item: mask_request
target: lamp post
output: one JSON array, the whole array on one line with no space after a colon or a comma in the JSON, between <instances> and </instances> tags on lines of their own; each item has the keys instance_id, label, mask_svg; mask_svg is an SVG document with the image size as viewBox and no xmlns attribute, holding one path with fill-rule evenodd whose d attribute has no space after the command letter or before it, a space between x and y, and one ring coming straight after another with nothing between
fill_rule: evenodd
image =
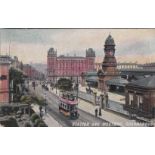
<instances>
[{"instance_id":1,"label":"lamp post","mask_svg":"<svg viewBox=\"0 0 155 155\"><path fill-rule=\"evenodd\" d=\"M79 91L78 93L79 90L79 80L78 76L80 75L80 62L79 64L77 76L77 102L78 100Z\"/></svg>"},{"instance_id":2,"label":"lamp post","mask_svg":"<svg viewBox=\"0 0 155 155\"><path fill-rule=\"evenodd\" d=\"M46 91L44 91L44 96L45 100L44 107L45 105L44 109L45 107L45 114L46 112L46 105L47 101L46 97L47 97Z\"/></svg>"},{"instance_id":3,"label":"lamp post","mask_svg":"<svg viewBox=\"0 0 155 155\"><path fill-rule=\"evenodd\" d=\"M10 102L13 102L14 98L13 100L14 96L13 98L14 93L13 89L14 81L12 79L10 85L11 86L10 90L11 94L11 97Z\"/></svg>"},{"instance_id":4,"label":"lamp post","mask_svg":"<svg viewBox=\"0 0 155 155\"><path fill-rule=\"evenodd\" d=\"M57 93L57 74L56 76L56 95Z\"/></svg>"},{"instance_id":5,"label":"lamp post","mask_svg":"<svg viewBox=\"0 0 155 155\"><path fill-rule=\"evenodd\" d=\"M78 79L78 75L77 78L77 102L78 100L78 92L79 86Z\"/></svg>"},{"instance_id":6,"label":"lamp post","mask_svg":"<svg viewBox=\"0 0 155 155\"><path fill-rule=\"evenodd\" d=\"M94 104L96 107L96 100L97 92L94 92Z\"/></svg>"},{"instance_id":7,"label":"lamp post","mask_svg":"<svg viewBox=\"0 0 155 155\"><path fill-rule=\"evenodd\" d=\"M101 99L101 108L104 109L105 108L104 101L104 95L102 94L100 95Z\"/></svg>"}]
</instances>

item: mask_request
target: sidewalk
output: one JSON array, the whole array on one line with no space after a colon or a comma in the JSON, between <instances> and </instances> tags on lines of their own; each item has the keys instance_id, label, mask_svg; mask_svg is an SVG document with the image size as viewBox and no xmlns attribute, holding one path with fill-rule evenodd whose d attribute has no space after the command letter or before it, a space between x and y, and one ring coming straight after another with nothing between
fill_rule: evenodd
<instances>
[{"instance_id":1,"label":"sidewalk","mask_svg":"<svg viewBox=\"0 0 155 155\"><path fill-rule=\"evenodd\" d=\"M102 108L101 112L102 110L102 116L97 116L100 117L102 119L114 124L120 126L124 127L139 126L145 126L145 124L141 123L137 123L136 120L131 120L127 118L113 112L107 110L103 110ZM96 106L95 106L92 104L83 100L79 99L79 103L78 105L79 109L80 109L89 113L93 115L95 115L95 108L100 108ZM54 89L53 90L49 90L56 95L56 90ZM59 90L57 90L57 95L59 94Z\"/></svg>"},{"instance_id":2,"label":"sidewalk","mask_svg":"<svg viewBox=\"0 0 155 155\"><path fill-rule=\"evenodd\" d=\"M106 111L102 109L101 112L102 110L102 116L98 116L98 117L116 125L121 126L127 127L128 126L145 126L142 124L138 124L140 123L136 124L138 123L134 120L131 120L127 118L120 116L119 115L109 111ZM91 104L83 100L79 99L79 106L78 104L79 109L81 109L87 112L93 114L91 115L95 115L95 108L99 108L98 107Z\"/></svg>"},{"instance_id":3,"label":"sidewalk","mask_svg":"<svg viewBox=\"0 0 155 155\"><path fill-rule=\"evenodd\" d=\"M109 99L113 101L119 102L121 104L125 104L125 96L119 94L115 94L111 92L108 92ZM101 96L99 95L103 93L97 89L93 88L90 88L95 92L97 92L97 96ZM86 92L86 87L84 87L80 86L79 89L80 91L85 92Z\"/></svg>"},{"instance_id":4,"label":"sidewalk","mask_svg":"<svg viewBox=\"0 0 155 155\"><path fill-rule=\"evenodd\" d=\"M44 114L43 117L44 122L46 123L48 127L61 127L61 125L52 117L47 113L48 114ZM33 105L33 107L32 107L35 112L39 115L40 111L39 110L39 106L37 105Z\"/></svg>"}]
</instances>

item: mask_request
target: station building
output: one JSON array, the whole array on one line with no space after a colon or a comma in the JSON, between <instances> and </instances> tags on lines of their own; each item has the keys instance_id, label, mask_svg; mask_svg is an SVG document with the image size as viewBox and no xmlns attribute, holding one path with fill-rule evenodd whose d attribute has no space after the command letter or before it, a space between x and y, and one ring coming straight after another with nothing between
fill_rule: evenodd
<instances>
[{"instance_id":1,"label":"station building","mask_svg":"<svg viewBox=\"0 0 155 155\"><path fill-rule=\"evenodd\" d=\"M131 114L135 114L142 117L146 117L151 118L155 117L155 77L154 75L142 79L131 82L126 85L126 98L125 109L129 111Z\"/></svg>"}]
</instances>

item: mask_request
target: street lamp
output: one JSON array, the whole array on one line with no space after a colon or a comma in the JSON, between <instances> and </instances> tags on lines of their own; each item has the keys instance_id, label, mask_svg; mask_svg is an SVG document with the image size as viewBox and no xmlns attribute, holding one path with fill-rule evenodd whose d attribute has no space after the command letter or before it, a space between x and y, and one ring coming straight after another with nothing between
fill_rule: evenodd
<instances>
[{"instance_id":1,"label":"street lamp","mask_svg":"<svg viewBox=\"0 0 155 155\"><path fill-rule=\"evenodd\" d=\"M56 95L57 93L57 74L56 76Z\"/></svg>"},{"instance_id":2,"label":"street lamp","mask_svg":"<svg viewBox=\"0 0 155 155\"><path fill-rule=\"evenodd\" d=\"M94 92L94 105L96 105L96 100L97 92Z\"/></svg>"},{"instance_id":3,"label":"street lamp","mask_svg":"<svg viewBox=\"0 0 155 155\"><path fill-rule=\"evenodd\" d=\"M78 101L78 97L79 85L79 80L78 76L80 76L80 64L79 64L77 76L77 99Z\"/></svg>"},{"instance_id":4,"label":"street lamp","mask_svg":"<svg viewBox=\"0 0 155 155\"><path fill-rule=\"evenodd\" d=\"M100 95L101 99L101 103L100 101L101 107L103 110L105 108L104 101L104 95L102 94Z\"/></svg>"},{"instance_id":5,"label":"street lamp","mask_svg":"<svg viewBox=\"0 0 155 155\"><path fill-rule=\"evenodd\" d=\"M47 101L46 96L47 98L46 89L44 92L45 103L44 104L45 108L44 106L45 110L45 114L46 112L46 105Z\"/></svg>"},{"instance_id":6,"label":"street lamp","mask_svg":"<svg viewBox=\"0 0 155 155\"><path fill-rule=\"evenodd\" d=\"M78 99L78 91L79 87L78 80L78 75L77 78L77 101Z\"/></svg>"}]
</instances>

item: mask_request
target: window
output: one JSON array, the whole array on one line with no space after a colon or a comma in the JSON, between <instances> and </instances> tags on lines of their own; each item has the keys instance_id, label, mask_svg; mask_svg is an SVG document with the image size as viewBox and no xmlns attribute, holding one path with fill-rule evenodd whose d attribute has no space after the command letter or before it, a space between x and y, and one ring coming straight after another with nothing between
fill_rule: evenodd
<instances>
[{"instance_id":1,"label":"window","mask_svg":"<svg viewBox=\"0 0 155 155\"><path fill-rule=\"evenodd\" d=\"M143 103L143 96L139 95L137 95L137 104L138 108L141 108Z\"/></svg>"},{"instance_id":2,"label":"window","mask_svg":"<svg viewBox=\"0 0 155 155\"><path fill-rule=\"evenodd\" d=\"M132 105L133 103L133 94L129 94L129 105Z\"/></svg>"},{"instance_id":3,"label":"window","mask_svg":"<svg viewBox=\"0 0 155 155\"><path fill-rule=\"evenodd\" d=\"M7 76L5 75L1 75L0 78L0 80L6 80L7 78Z\"/></svg>"}]
</instances>

